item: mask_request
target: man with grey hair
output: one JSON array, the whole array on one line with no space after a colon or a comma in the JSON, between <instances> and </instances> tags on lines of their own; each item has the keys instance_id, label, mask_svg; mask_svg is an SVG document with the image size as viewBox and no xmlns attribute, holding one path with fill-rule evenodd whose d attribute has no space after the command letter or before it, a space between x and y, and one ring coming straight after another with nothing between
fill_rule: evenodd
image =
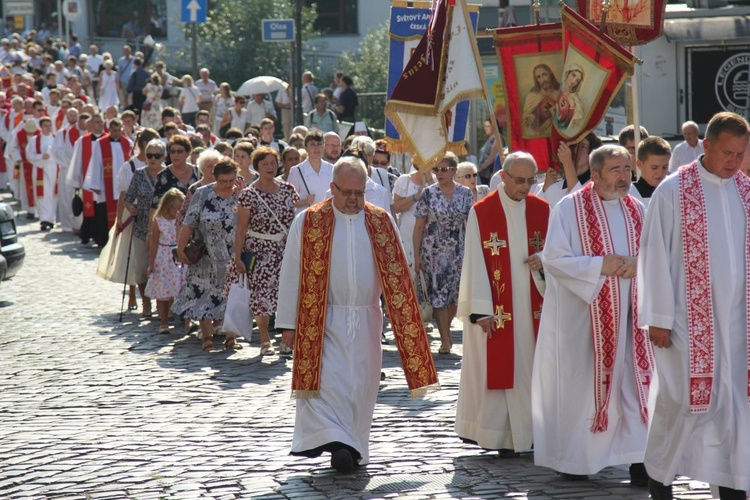
<instances>
[{"instance_id":1,"label":"man with grey hair","mask_svg":"<svg viewBox=\"0 0 750 500\"><path fill-rule=\"evenodd\" d=\"M364 163L356 157L343 157L334 165L330 185L332 196L310 207L296 217L290 229L281 270L276 326L283 331L282 343L294 346L292 392L297 401L295 427L291 451L293 455L316 457L325 452L331 453L331 465L340 472L351 473L355 466L369 463L369 435L379 386L382 357L380 339L382 316L379 299L382 292L391 312L391 321L408 384L413 396L424 394L429 389L437 387L437 376L407 263L394 222L387 212L365 201L365 188L368 177Z\"/></svg>"},{"instance_id":2,"label":"man with grey hair","mask_svg":"<svg viewBox=\"0 0 750 500\"><path fill-rule=\"evenodd\" d=\"M537 165L536 161L530 153L521 151L517 151L506 156L500 170L495 173L490 180L489 186L491 191L497 188L503 183L503 178L502 171L509 172L514 163L518 161L534 165L534 173L537 174ZM535 194L532 188L532 194ZM536 183L531 187L535 187Z\"/></svg>"},{"instance_id":3,"label":"man with grey hair","mask_svg":"<svg viewBox=\"0 0 750 500\"><path fill-rule=\"evenodd\" d=\"M647 398L653 367L653 351L645 330L639 328L635 278L644 208L640 202L628 195L632 171L630 154L623 146L609 145L595 150L589 157L592 181L565 198L553 209L543 254L546 283L545 303L542 312L532 379L533 432L535 464L558 470L565 480L582 480L610 465L630 464L631 485L644 487L649 483L643 463L648 425Z\"/></svg>"},{"instance_id":4,"label":"man with grey hair","mask_svg":"<svg viewBox=\"0 0 750 500\"><path fill-rule=\"evenodd\" d=\"M541 255L549 217L549 203L529 193L538 167L533 157L525 152L515 152L507 156L500 172L503 182L502 186L474 204L468 216L457 313L464 325L464 346L455 427L456 433L465 441L490 450L497 450L502 458L510 458L532 449L531 383L535 344L544 290Z\"/></svg>"},{"instance_id":5,"label":"man with grey hair","mask_svg":"<svg viewBox=\"0 0 750 500\"><path fill-rule=\"evenodd\" d=\"M682 133L684 141L680 143L673 149L669 164L669 174L676 172L679 167L684 165L688 165L695 161L700 156L704 153L703 143L699 138L699 127L695 121L686 121L682 126Z\"/></svg>"}]
</instances>

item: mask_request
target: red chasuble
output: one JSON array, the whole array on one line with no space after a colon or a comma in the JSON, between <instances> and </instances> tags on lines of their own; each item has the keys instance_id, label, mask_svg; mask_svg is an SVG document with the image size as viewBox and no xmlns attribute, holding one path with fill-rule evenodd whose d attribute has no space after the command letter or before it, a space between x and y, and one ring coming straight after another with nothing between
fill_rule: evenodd
<instances>
[{"instance_id":1,"label":"red chasuble","mask_svg":"<svg viewBox=\"0 0 750 500\"><path fill-rule=\"evenodd\" d=\"M485 263L491 286L495 328L492 338L487 338L487 384L489 390L499 390L512 389L514 385L514 330L510 251L507 244L508 236L506 217L497 191L493 191L473 206L477 216ZM528 251L529 255L539 252L543 247L546 235L549 215L549 206L547 202L529 193L526 199L526 224ZM535 339L537 334L541 315L542 297L537 289L529 270L531 297L532 317Z\"/></svg>"},{"instance_id":2,"label":"red chasuble","mask_svg":"<svg viewBox=\"0 0 750 500\"><path fill-rule=\"evenodd\" d=\"M34 188L35 183L33 174L34 166L26 159L26 149L29 139L28 134L24 128L21 128L17 134L17 141L22 162L21 168L23 173L28 205L30 207L35 207Z\"/></svg>"},{"instance_id":3,"label":"red chasuble","mask_svg":"<svg viewBox=\"0 0 750 500\"><path fill-rule=\"evenodd\" d=\"M108 226L110 229L114 224L117 212L117 200L114 195L113 178L113 164L112 145L109 134L101 137L98 141L100 148L102 157L103 179L105 189L107 210ZM124 159L130 158L131 145L127 138L121 135L120 142Z\"/></svg>"}]
</instances>

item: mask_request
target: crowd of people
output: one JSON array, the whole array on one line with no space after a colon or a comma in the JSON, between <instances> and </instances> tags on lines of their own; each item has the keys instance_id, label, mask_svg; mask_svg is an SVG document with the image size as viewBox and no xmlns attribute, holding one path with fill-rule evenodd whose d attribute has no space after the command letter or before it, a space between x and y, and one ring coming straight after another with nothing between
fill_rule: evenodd
<instances>
[{"instance_id":1,"label":"crowd of people","mask_svg":"<svg viewBox=\"0 0 750 500\"><path fill-rule=\"evenodd\" d=\"M609 465L630 464L631 483L648 487L654 498L671 498L671 483L677 472L718 485L722 499L744 498L750 484L745 465L750 462L747 354L750 301L747 290L750 182L744 161L750 128L740 116L721 112L710 121L703 142L693 121L683 127L685 142L672 150L664 140L630 126L621 131L618 145L605 145L593 132L575 145L561 144L557 152L560 164L540 177L534 156L518 150L502 158L500 145L489 139L473 163L448 152L436 164L402 173L392 167L388 143L368 137L366 128L341 139L340 122L354 118L357 103L350 76L336 74L337 88L319 93L311 72L302 75L305 124L291 128L291 116L280 116L284 135L276 135L276 109L289 110L283 89L273 101L266 95L241 96L211 80L209 69L177 79L126 46L118 60L91 47L88 53L54 58L37 45L15 39L1 41L0 58L20 52L28 56L1 68L0 135L5 154L0 161L0 187L9 186L28 218L39 219L41 232L57 228L101 249L97 272L106 279L129 286L128 308L147 318L158 315L158 333L170 334L178 317L186 333L197 332L204 351L214 350L214 336L224 335L223 349L240 349L253 331L223 331L232 285L246 283L261 356L294 355L292 391L298 399L292 454L311 457L330 451L334 468L345 473L369 462L369 434L377 392L385 325L390 321L412 395L438 387L428 339L430 309L441 340L437 355L450 355L453 347L452 320L463 320L463 359L455 428L459 437L508 459L533 449L536 464L556 469L567 480L583 480ZM180 82L179 109L171 106L164 86Z\"/></svg>"}]
</instances>

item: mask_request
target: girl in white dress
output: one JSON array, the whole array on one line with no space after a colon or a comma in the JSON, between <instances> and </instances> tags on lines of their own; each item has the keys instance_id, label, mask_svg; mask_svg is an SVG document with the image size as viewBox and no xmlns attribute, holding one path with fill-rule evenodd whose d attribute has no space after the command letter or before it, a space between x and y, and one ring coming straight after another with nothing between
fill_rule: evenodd
<instances>
[{"instance_id":1,"label":"girl in white dress","mask_svg":"<svg viewBox=\"0 0 750 500\"><path fill-rule=\"evenodd\" d=\"M215 100L215 105L213 133L219 136L219 131L221 127L221 123L227 111L234 106L234 99L231 92L231 89L228 83L225 82L220 85L220 93Z\"/></svg>"},{"instance_id":2,"label":"girl in white dress","mask_svg":"<svg viewBox=\"0 0 750 500\"><path fill-rule=\"evenodd\" d=\"M113 65L112 60L106 60L103 62L104 70L100 75L99 88L99 109L104 110L113 105L119 107L119 82L117 72L112 69Z\"/></svg>"}]
</instances>

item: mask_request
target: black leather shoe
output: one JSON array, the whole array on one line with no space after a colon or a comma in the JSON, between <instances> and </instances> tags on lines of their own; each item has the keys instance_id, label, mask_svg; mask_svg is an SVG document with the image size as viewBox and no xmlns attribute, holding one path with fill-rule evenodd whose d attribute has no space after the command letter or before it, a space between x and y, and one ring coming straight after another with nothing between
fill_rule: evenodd
<instances>
[{"instance_id":1,"label":"black leather shoe","mask_svg":"<svg viewBox=\"0 0 750 500\"><path fill-rule=\"evenodd\" d=\"M354 471L354 461L352 455L348 449L343 448L332 453L331 460L331 467L335 469L339 472L344 474L348 474Z\"/></svg>"},{"instance_id":2,"label":"black leather shoe","mask_svg":"<svg viewBox=\"0 0 750 500\"><path fill-rule=\"evenodd\" d=\"M647 487L649 483L649 477L647 473L646 469L643 463L635 463L630 465L629 469L630 479L630 485L638 487Z\"/></svg>"},{"instance_id":3,"label":"black leather shoe","mask_svg":"<svg viewBox=\"0 0 750 500\"><path fill-rule=\"evenodd\" d=\"M746 492L741 490L737 490L731 489L727 487L723 487L719 486L719 496L720 500L746 500L747 496Z\"/></svg>"},{"instance_id":4,"label":"black leather shoe","mask_svg":"<svg viewBox=\"0 0 750 500\"><path fill-rule=\"evenodd\" d=\"M579 475L575 474L563 473L561 471L560 475L561 479L568 481L585 481L589 479L588 475Z\"/></svg>"},{"instance_id":5,"label":"black leather shoe","mask_svg":"<svg viewBox=\"0 0 750 500\"><path fill-rule=\"evenodd\" d=\"M672 500L673 498L671 485L665 485L654 480L649 477L648 484L648 490L650 494L652 500Z\"/></svg>"},{"instance_id":6,"label":"black leather shoe","mask_svg":"<svg viewBox=\"0 0 750 500\"><path fill-rule=\"evenodd\" d=\"M521 457L519 453L511 449L501 449L497 451L500 458L516 458Z\"/></svg>"}]
</instances>

